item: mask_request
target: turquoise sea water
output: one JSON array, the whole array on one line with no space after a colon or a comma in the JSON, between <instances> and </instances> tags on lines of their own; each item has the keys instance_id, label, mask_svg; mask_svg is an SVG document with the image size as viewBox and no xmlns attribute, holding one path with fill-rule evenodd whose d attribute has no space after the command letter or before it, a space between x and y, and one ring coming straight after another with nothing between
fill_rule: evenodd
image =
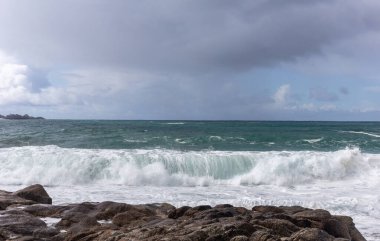
<instances>
[{"instance_id":1,"label":"turquoise sea water","mask_svg":"<svg viewBox=\"0 0 380 241\"><path fill-rule=\"evenodd\" d=\"M18 121L0 120L0 189L15 190L32 183L41 183L47 188L55 203L110 200L131 203L170 202L177 206L228 203L249 208L255 205L296 205L326 209L333 213L352 216L358 227L368 240L380 240L380 234L380 221L380 122L269 122L247 121L119 121L53 120L24 120Z\"/></svg>"},{"instance_id":2,"label":"turquoise sea water","mask_svg":"<svg viewBox=\"0 0 380 241\"><path fill-rule=\"evenodd\" d=\"M334 151L350 147L357 147L366 152L373 153L380 153L380 122L267 122L245 121L118 121L52 120L38 120L12 121L2 120L0 124L0 147L31 146L37 146L54 145L67 148L106 149L164 149L188 151L212 150L227 151L280 151L284 150L295 151L307 150L314 151Z\"/></svg>"}]
</instances>

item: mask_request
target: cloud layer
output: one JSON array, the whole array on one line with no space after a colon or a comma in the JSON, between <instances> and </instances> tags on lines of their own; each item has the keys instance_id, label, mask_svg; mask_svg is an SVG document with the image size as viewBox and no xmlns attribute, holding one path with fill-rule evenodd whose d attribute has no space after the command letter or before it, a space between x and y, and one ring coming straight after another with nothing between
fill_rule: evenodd
<instances>
[{"instance_id":1,"label":"cloud layer","mask_svg":"<svg viewBox=\"0 0 380 241\"><path fill-rule=\"evenodd\" d=\"M323 47L338 41L380 29L379 2L372 0L366 1L344 0L324 1L304 1L292 0L285 3L271 0L229 2L231 1L179 1L172 0L156 1L132 1L116 0L111 3L99 0L63 1L50 1L46 0L26 1L19 5L17 1L3 0L0 7L0 27L2 31L0 46L22 55L28 60L46 65L55 64L106 66L114 66L160 71L206 72L211 71L239 71L257 66L273 65L282 61L293 61L297 58L321 53ZM17 13L18 18L9 13Z\"/></svg>"},{"instance_id":2,"label":"cloud layer","mask_svg":"<svg viewBox=\"0 0 380 241\"><path fill-rule=\"evenodd\" d=\"M7 54L0 54L0 105L27 105L39 106L53 115L61 111L63 116L82 118L95 118L106 114L115 118L149 118L232 119L272 118L277 119L292 117L296 119L309 118L309 112L328 112L335 111L352 112L353 101L357 109L364 109L376 103L376 97L361 98L368 89L376 89L380 84L378 77L380 26L380 3L375 0L358 1L354 0L317 0L305 1L295 0L285 1L267 0L230 2L226 0L196 1L185 0L143 1L116 0L111 2L97 0L39 1L3 0L0 4L0 49ZM367 86L357 89L358 81Z\"/></svg>"}]
</instances>

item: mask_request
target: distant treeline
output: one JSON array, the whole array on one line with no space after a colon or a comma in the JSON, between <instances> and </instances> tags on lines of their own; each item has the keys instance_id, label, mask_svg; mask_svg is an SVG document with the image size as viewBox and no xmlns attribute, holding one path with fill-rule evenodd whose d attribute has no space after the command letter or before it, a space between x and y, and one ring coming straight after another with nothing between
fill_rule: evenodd
<instances>
[{"instance_id":1,"label":"distant treeline","mask_svg":"<svg viewBox=\"0 0 380 241\"><path fill-rule=\"evenodd\" d=\"M42 117L36 117L30 116L27 114L23 115L15 114L11 114L5 115L5 116L0 114L0 118L5 119L14 120L18 120L35 119L45 119Z\"/></svg>"}]
</instances>

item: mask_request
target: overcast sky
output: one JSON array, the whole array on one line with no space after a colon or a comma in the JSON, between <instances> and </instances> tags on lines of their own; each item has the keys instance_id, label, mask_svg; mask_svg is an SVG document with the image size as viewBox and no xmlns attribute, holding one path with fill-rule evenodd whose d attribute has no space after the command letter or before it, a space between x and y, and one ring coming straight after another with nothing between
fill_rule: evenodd
<instances>
[{"instance_id":1,"label":"overcast sky","mask_svg":"<svg viewBox=\"0 0 380 241\"><path fill-rule=\"evenodd\" d=\"M62 1L40 0L0 0L0 114L16 113L37 115L49 118L84 119L212 119L301 120L380 120L380 0L257 0L237 1L223 0L135 0L68 0Z\"/></svg>"}]
</instances>

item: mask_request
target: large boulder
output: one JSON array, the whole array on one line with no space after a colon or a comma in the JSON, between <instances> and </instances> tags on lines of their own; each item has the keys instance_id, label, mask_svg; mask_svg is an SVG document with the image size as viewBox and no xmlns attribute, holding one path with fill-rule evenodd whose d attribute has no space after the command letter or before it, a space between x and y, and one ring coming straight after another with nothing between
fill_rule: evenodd
<instances>
[{"instance_id":1,"label":"large boulder","mask_svg":"<svg viewBox=\"0 0 380 241\"><path fill-rule=\"evenodd\" d=\"M45 204L52 204L52 200L51 198L43 187L43 186L39 184L34 184L36 185L32 185L25 188L17 191L13 193L13 195L29 200L36 201L34 202Z\"/></svg>"}]
</instances>

